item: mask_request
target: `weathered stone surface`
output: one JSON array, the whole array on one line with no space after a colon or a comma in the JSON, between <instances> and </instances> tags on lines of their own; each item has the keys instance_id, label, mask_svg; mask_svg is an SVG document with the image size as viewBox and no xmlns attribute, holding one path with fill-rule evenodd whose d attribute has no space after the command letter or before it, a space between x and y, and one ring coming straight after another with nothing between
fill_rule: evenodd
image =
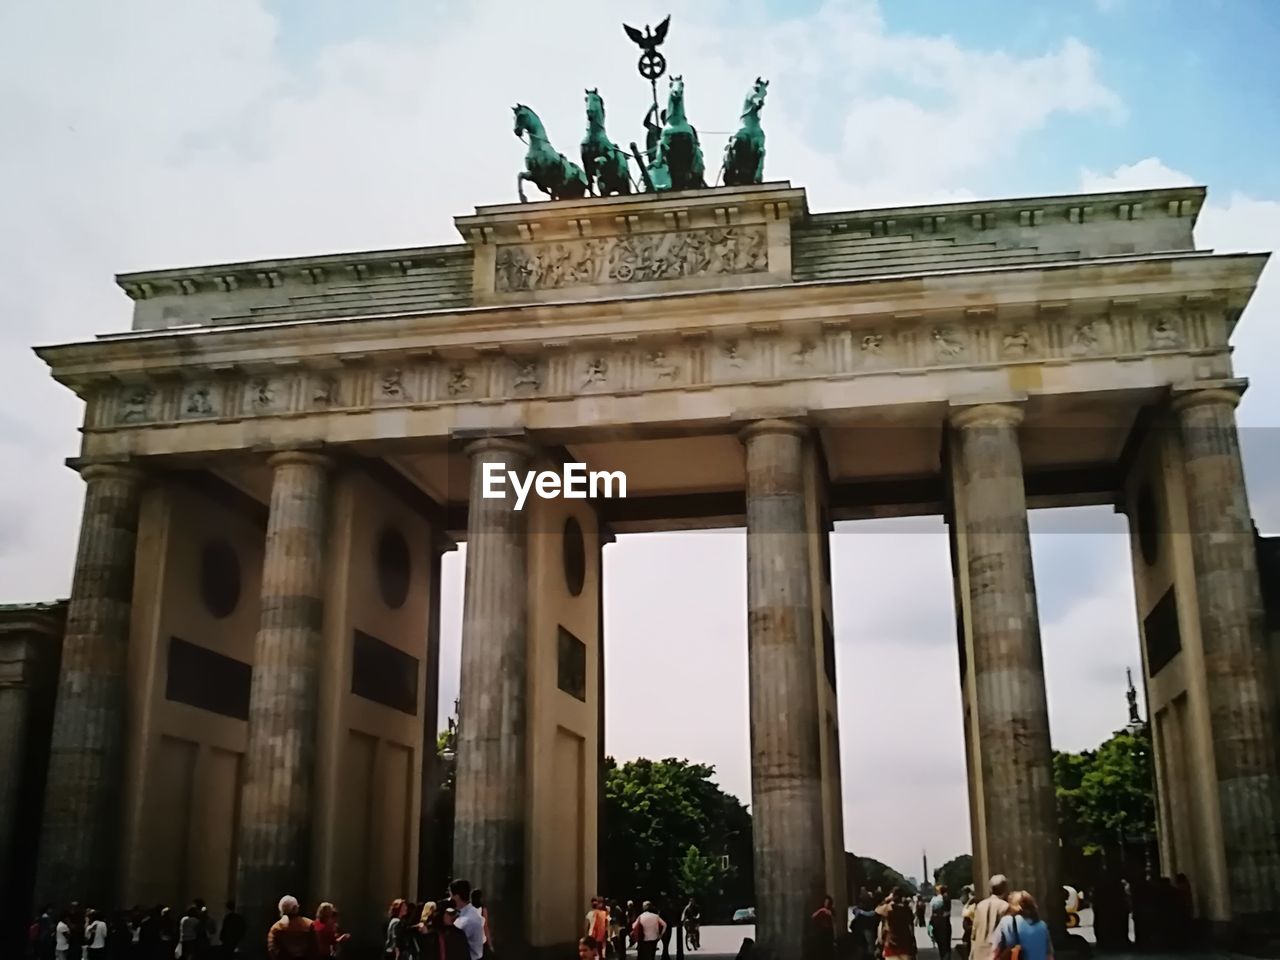
<instances>
[{"instance_id":1,"label":"weathered stone surface","mask_svg":"<svg viewBox=\"0 0 1280 960\"><path fill-rule=\"evenodd\" d=\"M1062 918L1059 873L1058 838L1046 693L1018 431L1023 412L1015 405L989 404L964 409L950 418L956 438L952 480L966 539L969 614L977 731L980 741L982 792L985 808L988 869L1008 875L1015 888L1028 889L1037 897L1051 924L1060 925Z\"/></svg>"},{"instance_id":2,"label":"weathered stone surface","mask_svg":"<svg viewBox=\"0 0 1280 960\"><path fill-rule=\"evenodd\" d=\"M454 839L454 873L486 891L495 941L518 957L528 938L525 922L528 685L527 513L515 511L511 485L506 483L504 499L484 499L483 464L502 463L506 470L525 471L532 452L525 444L504 439L485 439L469 447L472 463L462 636Z\"/></svg>"},{"instance_id":3,"label":"weathered stone surface","mask_svg":"<svg viewBox=\"0 0 1280 960\"><path fill-rule=\"evenodd\" d=\"M774 420L757 422L744 429L742 439L746 447L749 685L754 857L757 906L757 952L767 958L791 957L804 941L805 923L823 897L826 876L822 826L820 727L802 459L806 432L803 424Z\"/></svg>"},{"instance_id":4,"label":"weathered stone surface","mask_svg":"<svg viewBox=\"0 0 1280 960\"><path fill-rule=\"evenodd\" d=\"M49 761L40 856L36 882L37 900L110 903L116 877L124 753L127 652L142 474L126 465L91 465L81 470L86 483L85 504L67 619Z\"/></svg>"},{"instance_id":5,"label":"weathered stone surface","mask_svg":"<svg viewBox=\"0 0 1280 960\"><path fill-rule=\"evenodd\" d=\"M1224 847L1232 908L1239 916L1280 911L1280 779L1275 748L1275 704L1252 519L1249 510L1234 412L1239 394L1227 389L1200 389L1177 396L1174 402L1180 429L1205 678Z\"/></svg>"},{"instance_id":6,"label":"weathered stone surface","mask_svg":"<svg viewBox=\"0 0 1280 960\"><path fill-rule=\"evenodd\" d=\"M737 228L719 228L671 233L656 233L528 245L506 245L498 250L495 266L495 290L501 293L614 283L627 283L761 272L768 270L768 251L765 229L762 225Z\"/></svg>"},{"instance_id":7,"label":"weathered stone surface","mask_svg":"<svg viewBox=\"0 0 1280 960\"><path fill-rule=\"evenodd\" d=\"M309 893L313 800L312 781L316 757L318 681L325 575L330 460L315 453L291 451L274 454L268 462L274 471L263 568L260 625L255 641L245 778L241 796L236 895L254 930L263 928L280 896L287 892L304 899Z\"/></svg>"}]
</instances>

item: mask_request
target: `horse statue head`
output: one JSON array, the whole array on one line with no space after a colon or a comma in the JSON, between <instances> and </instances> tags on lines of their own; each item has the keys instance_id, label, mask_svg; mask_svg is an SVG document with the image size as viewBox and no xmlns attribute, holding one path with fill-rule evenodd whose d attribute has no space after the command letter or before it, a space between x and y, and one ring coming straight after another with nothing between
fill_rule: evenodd
<instances>
[{"instance_id":1,"label":"horse statue head","mask_svg":"<svg viewBox=\"0 0 1280 960\"><path fill-rule=\"evenodd\" d=\"M666 121L667 125L680 124L686 122L684 99L684 84L682 75L673 75L670 79L670 88Z\"/></svg>"},{"instance_id":2,"label":"horse statue head","mask_svg":"<svg viewBox=\"0 0 1280 960\"><path fill-rule=\"evenodd\" d=\"M545 139L545 130L537 114L527 105L517 103L512 107L514 116L514 132L517 137L524 139L524 134L528 132L533 139Z\"/></svg>"},{"instance_id":3,"label":"horse statue head","mask_svg":"<svg viewBox=\"0 0 1280 960\"><path fill-rule=\"evenodd\" d=\"M768 81L757 77L750 92L744 100L743 108L739 119L746 121L753 120L758 122L759 114L763 107L768 87Z\"/></svg>"},{"instance_id":4,"label":"horse statue head","mask_svg":"<svg viewBox=\"0 0 1280 960\"><path fill-rule=\"evenodd\" d=\"M598 88L585 89L586 108L588 121L594 126L603 127L605 120L605 112L603 99L598 92Z\"/></svg>"}]
</instances>

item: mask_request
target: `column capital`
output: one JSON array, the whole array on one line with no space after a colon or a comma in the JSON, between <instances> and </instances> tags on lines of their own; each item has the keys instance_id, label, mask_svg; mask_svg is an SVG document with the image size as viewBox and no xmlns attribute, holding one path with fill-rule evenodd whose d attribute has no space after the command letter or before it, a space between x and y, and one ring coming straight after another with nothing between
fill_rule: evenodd
<instances>
[{"instance_id":1,"label":"column capital","mask_svg":"<svg viewBox=\"0 0 1280 960\"><path fill-rule=\"evenodd\" d=\"M953 409L949 416L949 422L952 427L959 429L982 426L1009 426L1016 427L1023 422L1024 413L1020 405L1006 402L999 403L985 403Z\"/></svg>"},{"instance_id":2,"label":"column capital","mask_svg":"<svg viewBox=\"0 0 1280 960\"><path fill-rule=\"evenodd\" d=\"M1228 405L1233 409L1238 405L1248 383L1245 378L1197 382L1175 385L1171 393L1171 406L1174 411L1179 413L1185 410L1204 405Z\"/></svg>"},{"instance_id":3,"label":"column capital","mask_svg":"<svg viewBox=\"0 0 1280 960\"><path fill-rule=\"evenodd\" d=\"M332 457L312 449L286 449L274 452L267 459L267 465L274 469L282 466L293 465L306 465L318 467L328 470L334 466L334 461Z\"/></svg>"},{"instance_id":4,"label":"column capital","mask_svg":"<svg viewBox=\"0 0 1280 960\"><path fill-rule=\"evenodd\" d=\"M536 447L525 439L515 436L491 436L473 440L464 447L464 452L469 458L476 459L488 453L502 454L520 457L526 459L532 459L536 453Z\"/></svg>"},{"instance_id":5,"label":"column capital","mask_svg":"<svg viewBox=\"0 0 1280 960\"><path fill-rule=\"evenodd\" d=\"M144 471L131 460L121 460L109 461L86 458L71 458L66 461L67 466L78 472L85 481L100 479L111 479L138 482L144 478Z\"/></svg>"},{"instance_id":6,"label":"column capital","mask_svg":"<svg viewBox=\"0 0 1280 960\"><path fill-rule=\"evenodd\" d=\"M787 435L805 438L812 432L812 427L808 422L796 419L768 418L750 422L740 429L738 437L744 443L758 436L767 435Z\"/></svg>"}]
</instances>

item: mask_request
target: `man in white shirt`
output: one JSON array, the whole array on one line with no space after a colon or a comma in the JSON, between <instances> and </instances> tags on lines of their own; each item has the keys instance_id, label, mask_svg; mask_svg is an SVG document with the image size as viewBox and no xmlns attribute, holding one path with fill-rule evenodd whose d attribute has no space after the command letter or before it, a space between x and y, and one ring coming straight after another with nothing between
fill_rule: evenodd
<instances>
[{"instance_id":1,"label":"man in white shirt","mask_svg":"<svg viewBox=\"0 0 1280 960\"><path fill-rule=\"evenodd\" d=\"M467 938L470 960L482 960L484 953L484 918L471 902L471 883L464 879L453 880L450 886L451 900L457 910L457 917L454 926L463 931Z\"/></svg>"},{"instance_id":2,"label":"man in white shirt","mask_svg":"<svg viewBox=\"0 0 1280 960\"><path fill-rule=\"evenodd\" d=\"M642 913L637 917L633 930L633 938L638 942L638 960L651 960L655 957L658 943L666 929L667 924L653 909L652 901L645 901L642 906Z\"/></svg>"},{"instance_id":3,"label":"man in white shirt","mask_svg":"<svg viewBox=\"0 0 1280 960\"><path fill-rule=\"evenodd\" d=\"M107 926L95 910L88 910L85 932L85 952L88 960L97 960L104 957L106 952Z\"/></svg>"},{"instance_id":4,"label":"man in white shirt","mask_svg":"<svg viewBox=\"0 0 1280 960\"><path fill-rule=\"evenodd\" d=\"M1009 910L1007 899L1009 892L1009 884L1005 875L994 875L990 881L990 895L977 905L973 921L970 960L993 960L993 948L990 942L993 933Z\"/></svg>"},{"instance_id":5,"label":"man in white shirt","mask_svg":"<svg viewBox=\"0 0 1280 960\"><path fill-rule=\"evenodd\" d=\"M55 929L55 948L56 960L70 960L70 927L66 913L59 920Z\"/></svg>"}]
</instances>

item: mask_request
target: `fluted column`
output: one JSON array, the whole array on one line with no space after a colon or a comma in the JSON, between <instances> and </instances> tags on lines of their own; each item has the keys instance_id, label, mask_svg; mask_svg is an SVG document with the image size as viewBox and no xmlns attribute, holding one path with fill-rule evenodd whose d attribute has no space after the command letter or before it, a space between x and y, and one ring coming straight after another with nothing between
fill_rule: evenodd
<instances>
[{"instance_id":1,"label":"fluted column","mask_svg":"<svg viewBox=\"0 0 1280 960\"><path fill-rule=\"evenodd\" d=\"M1210 723L1232 911L1238 918L1280 910L1280 777L1277 772L1274 707L1263 606L1252 525L1234 415L1239 394L1227 389L1201 389L1181 395L1174 402L1181 437L1186 493Z\"/></svg>"},{"instance_id":2,"label":"fluted column","mask_svg":"<svg viewBox=\"0 0 1280 960\"><path fill-rule=\"evenodd\" d=\"M484 498L484 464L501 464L503 470L526 471L532 454L527 445L507 439L485 439L470 445L472 479L470 492L462 637L453 874L485 889L495 943L504 954L522 956L527 942L525 874L526 870L528 599L527 570L527 512L517 512L510 484L503 484L504 498Z\"/></svg>"},{"instance_id":3,"label":"fluted column","mask_svg":"<svg viewBox=\"0 0 1280 960\"><path fill-rule=\"evenodd\" d=\"M964 534L970 620L976 733L980 741L981 771L989 869L1008 875L1015 888L1031 890L1054 929L1061 926L1063 907L1059 878L1059 845L1046 692L1018 430L1023 415L1016 405L992 404L966 408L951 417L954 434L952 480Z\"/></svg>"},{"instance_id":4,"label":"fluted column","mask_svg":"<svg viewBox=\"0 0 1280 960\"><path fill-rule=\"evenodd\" d=\"M318 686L325 582L330 460L314 452L284 451L269 458L273 476L263 564L259 628L255 639L244 784L242 789L238 852L238 898L253 931L265 930L279 898L288 892L308 904L313 802L313 774L316 757Z\"/></svg>"},{"instance_id":5,"label":"fluted column","mask_svg":"<svg viewBox=\"0 0 1280 960\"><path fill-rule=\"evenodd\" d=\"M126 666L142 478L137 470L121 465L84 466L85 501L59 674L56 710L51 740L36 888L38 900L110 904L114 899L118 861L125 730Z\"/></svg>"},{"instance_id":6,"label":"fluted column","mask_svg":"<svg viewBox=\"0 0 1280 960\"><path fill-rule=\"evenodd\" d=\"M825 883L818 690L803 475L805 426L791 421L767 420L751 424L741 434L746 450L747 564L750 732L755 886L757 901L756 952L768 960L789 960L799 954L809 915L820 905Z\"/></svg>"}]
</instances>

